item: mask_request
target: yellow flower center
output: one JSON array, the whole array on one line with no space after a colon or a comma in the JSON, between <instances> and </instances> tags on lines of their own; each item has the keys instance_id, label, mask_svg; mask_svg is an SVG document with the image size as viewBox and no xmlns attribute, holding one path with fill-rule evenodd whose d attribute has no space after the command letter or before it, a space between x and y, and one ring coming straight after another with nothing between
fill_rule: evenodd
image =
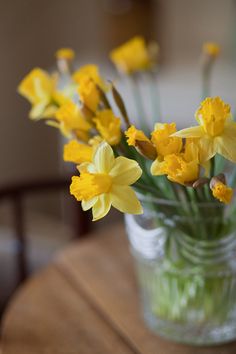
<instances>
[{"instance_id":1,"label":"yellow flower center","mask_svg":"<svg viewBox=\"0 0 236 354\"><path fill-rule=\"evenodd\" d=\"M78 201L82 201L82 200L86 201L91 199L96 196L109 192L112 185L112 179L109 175L105 174L94 174L87 172L81 172L80 176L78 178L77 176L72 178L72 183L70 189L71 194L75 196Z\"/></svg>"},{"instance_id":2,"label":"yellow flower center","mask_svg":"<svg viewBox=\"0 0 236 354\"><path fill-rule=\"evenodd\" d=\"M228 187L228 186L221 182L219 182L215 184L212 189L213 196L222 202L226 204L229 204L231 200L233 195L233 191L232 188Z\"/></svg>"},{"instance_id":3,"label":"yellow flower center","mask_svg":"<svg viewBox=\"0 0 236 354\"><path fill-rule=\"evenodd\" d=\"M214 98L208 98L203 101L200 107L196 113L196 118L199 122L203 128L206 133L212 137L221 135L224 130L226 120L230 117L230 106L222 101L219 97Z\"/></svg>"}]
</instances>

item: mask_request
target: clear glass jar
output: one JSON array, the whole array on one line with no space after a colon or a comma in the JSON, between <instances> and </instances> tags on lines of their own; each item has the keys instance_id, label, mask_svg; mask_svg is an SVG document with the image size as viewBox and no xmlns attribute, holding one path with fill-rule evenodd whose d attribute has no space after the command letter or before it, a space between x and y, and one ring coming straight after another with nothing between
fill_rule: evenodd
<instances>
[{"instance_id":1,"label":"clear glass jar","mask_svg":"<svg viewBox=\"0 0 236 354\"><path fill-rule=\"evenodd\" d=\"M160 335L179 342L200 345L216 344L236 339L236 246L235 215L223 205L215 202L202 204L173 202L162 200L155 200L149 197L142 197L142 203L144 207L144 214L136 216L132 215L125 215L126 228L135 262L140 286L144 317L150 328Z\"/></svg>"}]
</instances>

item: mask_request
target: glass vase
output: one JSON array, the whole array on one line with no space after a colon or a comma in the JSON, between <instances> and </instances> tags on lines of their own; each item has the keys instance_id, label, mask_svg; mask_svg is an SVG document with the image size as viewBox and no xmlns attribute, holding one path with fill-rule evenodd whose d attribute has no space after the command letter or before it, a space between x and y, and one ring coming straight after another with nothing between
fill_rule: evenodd
<instances>
[{"instance_id":1,"label":"glass vase","mask_svg":"<svg viewBox=\"0 0 236 354\"><path fill-rule=\"evenodd\" d=\"M230 341L236 338L236 239L234 214L219 202L199 203L188 203L172 202L165 200L155 200L150 197L141 197L145 213L137 216L131 215L125 215L126 228L132 252L135 262L143 307L143 312L146 323L155 333L175 341L197 345L210 345Z\"/></svg>"}]
</instances>

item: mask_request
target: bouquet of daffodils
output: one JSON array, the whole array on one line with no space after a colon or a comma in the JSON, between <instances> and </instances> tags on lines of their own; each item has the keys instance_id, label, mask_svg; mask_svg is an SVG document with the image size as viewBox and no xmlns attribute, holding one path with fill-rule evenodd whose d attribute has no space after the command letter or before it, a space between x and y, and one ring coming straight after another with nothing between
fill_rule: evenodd
<instances>
[{"instance_id":1,"label":"bouquet of daffodils","mask_svg":"<svg viewBox=\"0 0 236 354\"><path fill-rule=\"evenodd\" d=\"M219 47L213 43L206 43L203 48L202 81L204 99L197 110L195 115L198 125L177 131L175 122L161 123L159 100L155 91L158 80L159 64L158 66L159 48L155 42L146 43L142 37L136 37L111 52L110 57L116 68L121 80L128 80L131 84L136 107L142 116L138 123L134 125L126 103L113 81L106 81L101 77L98 67L91 64L74 69L74 51L68 48L59 49L56 54L58 68L54 73L49 73L39 68L35 68L23 79L18 88L18 92L28 100L32 106L29 115L33 121L44 120L49 125L59 129L68 140L64 147L64 160L76 164L79 175L72 177L70 192L82 205L83 211L92 208L93 220L99 220L107 214L112 206L124 213L141 214L143 210L138 195L149 195L162 199L193 203L200 202L231 203L236 174L232 171L228 185L224 171L227 161L236 163L236 124L232 118L230 106L219 97L206 97L208 93L212 66L219 53ZM140 87L144 78L148 80L153 106L153 128L148 127L144 106L145 97L141 94Z\"/></svg>"},{"instance_id":2,"label":"bouquet of daffodils","mask_svg":"<svg viewBox=\"0 0 236 354\"><path fill-rule=\"evenodd\" d=\"M161 261L147 263L147 259L138 267L145 298L149 297L150 304L143 306L153 315L164 320L187 324L183 329L183 334L193 327L192 342L211 342L214 335L210 338L209 329L212 323L218 325L231 320L235 301L236 286L231 259L231 242L236 238L230 234L235 223L235 208L232 201L236 178L236 124L233 119L230 106L219 97L210 97L210 82L213 65L219 53L219 46L214 43L204 43L202 57L202 100L195 114L197 125L178 131L174 122L163 123L157 86L159 70L159 46L154 42L146 43L142 37L136 37L111 52L110 57L117 69L120 81L129 83L132 95L122 95L113 81L106 81L101 77L98 67L92 64L75 68L73 50L66 48L60 49L56 54L58 69L52 74L38 68L32 70L19 85L18 92L31 103L30 118L35 121L45 120L46 124L59 129L68 141L64 147L64 160L75 164L78 170L77 175L72 177L70 192L82 205L84 211L92 209L93 220L99 220L107 214L112 206L124 213L133 214L151 213L152 226L148 225L147 219L132 225L132 237L143 236L142 241L136 242L140 251L139 256L144 253L146 241L152 240L148 231L155 231L158 236L157 244L165 237ZM147 100L151 102L152 127L149 126L148 114L145 108ZM159 323L157 327L168 337L173 329ZM130 97L138 114L130 113ZM149 257L157 247L152 245L147 247ZM207 341L198 334L203 332L206 324ZM181 327L177 327L176 338L181 338ZM144 81L148 92L143 94ZM136 221L140 217L131 217Z\"/></svg>"}]
</instances>

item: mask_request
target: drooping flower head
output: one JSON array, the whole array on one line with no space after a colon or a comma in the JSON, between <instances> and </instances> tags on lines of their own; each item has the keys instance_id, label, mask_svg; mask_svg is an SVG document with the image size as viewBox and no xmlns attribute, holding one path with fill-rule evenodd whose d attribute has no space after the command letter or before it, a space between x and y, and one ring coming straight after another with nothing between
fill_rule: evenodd
<instances>
[{"instance_id":1,"label":"drooping flower head","mask_svg":"<svg viewBox=\"0 0 236 354\"><path fill-rule=\"evenodd\" d=\"M88 133L91 128L91 124L87 121L85 119L82 115L79 108L74 102L68 101L63 105L56 111L55 116L56 122L50 122L50 124L60 129L63 134L67 137L73 137L73 135L84 141L88 141L89 137Z\"/></svg>"},{"instance_id":2,"label":"drooping flower head","mask_svg":"<svg viewBox=\"0 0 236 354\"><path fill-rule=\"evenodd\" d=\"M104 139L106 141L111 145L116 145L120 142L121 138L121 122L120 118L116 117L111 109L104 109L106 110L98 111L96 115L93 120L96 126L97 130Z\"/></svg>"},{"instance_id":3,"label":"drooping flower head","mask_svg":"<svg viewBox=\"0 0 236 354\"><path fill-rule=\"evenodd\" d=\"M133 125L131 125L127 131L126 130L125 134L127 138L127 142L129 146L136 146L137 141L143 141L150 142L150 141L146 136L143 131L136 129L137 128Z\"/></svg>"},{"instance_id":4,"label":"drooping flower head","mask_svg":"<svg viewBox=\"0 0 236 354\"><path fill-rule=\"evenodd\" d=\"M127 142L129 146L134 146L139 153L145 157L149 159L153 160L156 158L157 154L156 150L154 146L150 140L144 133L143 131L139 130L133 125L129 127L127 131L125 131L125 135L127 138Z\"/></svg>"},{"instance_id":5,"label":"drooping flower head","mask_svg":"<svg viewBox=\"0 0 236 354\"><path fill-rule=\"evenodd\" d=\"M198 143L200 155L200 162L203 163L209 160L218 153L227 159L233 162L236 162L236 123L232 121L231 116L230 106L218 97L213 98L206 98L201 104L195 115L196 118L200 125L184 129L174 134L175 136L189 138L189 137L198 138Z\"/></svg>"},{"instance_id":6,"label":"drooping flower head","mask_svg":"<svg viewBox=\"0 0 236 354\"><path fill-rule=\"evenodd\" d=\"M127 74L131 74L137 71L147 70L151 68L153 63L152 57L151 57L145 42L144 37L136 36L130 40L119 47L115 49L110 53L110 57L112 61L120 72Z\"/></svg>"},{"instance_id":7,"label":"drooping flower head","mask_svg":"<svg viewBox=\"0 0 236 354\"><path fill-rule=\"evenodd\" d=\"M82 202L83 211L92 208L93 216L93 221L100 219L106 215L112 206L124 213L137 214L142 214L142 208L135 193L130 186L140 178L142 171L137 162L133 160L120 156L115 158L112 148L106 142L102 142L98 147L93 157L93 163L82 164L79 169L81 175L72 177L72 182L70 188L71 195L74 195L77 200Z\"/></svg>"},{"instance_id":8,"label":"drooping flower head","mask_svg":"<svg viewBox=\"0 0 236 354\"><path fill-rule=\"evenodd\" d=\"M73 79L78 85L78 91L81 102L87 106L92 112L96 112L100 101L100 90L106 90L107 88L102 78L101 77L97 66L92 64L82 66L79 70L75 71L73 75Z\"/></svg>"}]
</instances>

